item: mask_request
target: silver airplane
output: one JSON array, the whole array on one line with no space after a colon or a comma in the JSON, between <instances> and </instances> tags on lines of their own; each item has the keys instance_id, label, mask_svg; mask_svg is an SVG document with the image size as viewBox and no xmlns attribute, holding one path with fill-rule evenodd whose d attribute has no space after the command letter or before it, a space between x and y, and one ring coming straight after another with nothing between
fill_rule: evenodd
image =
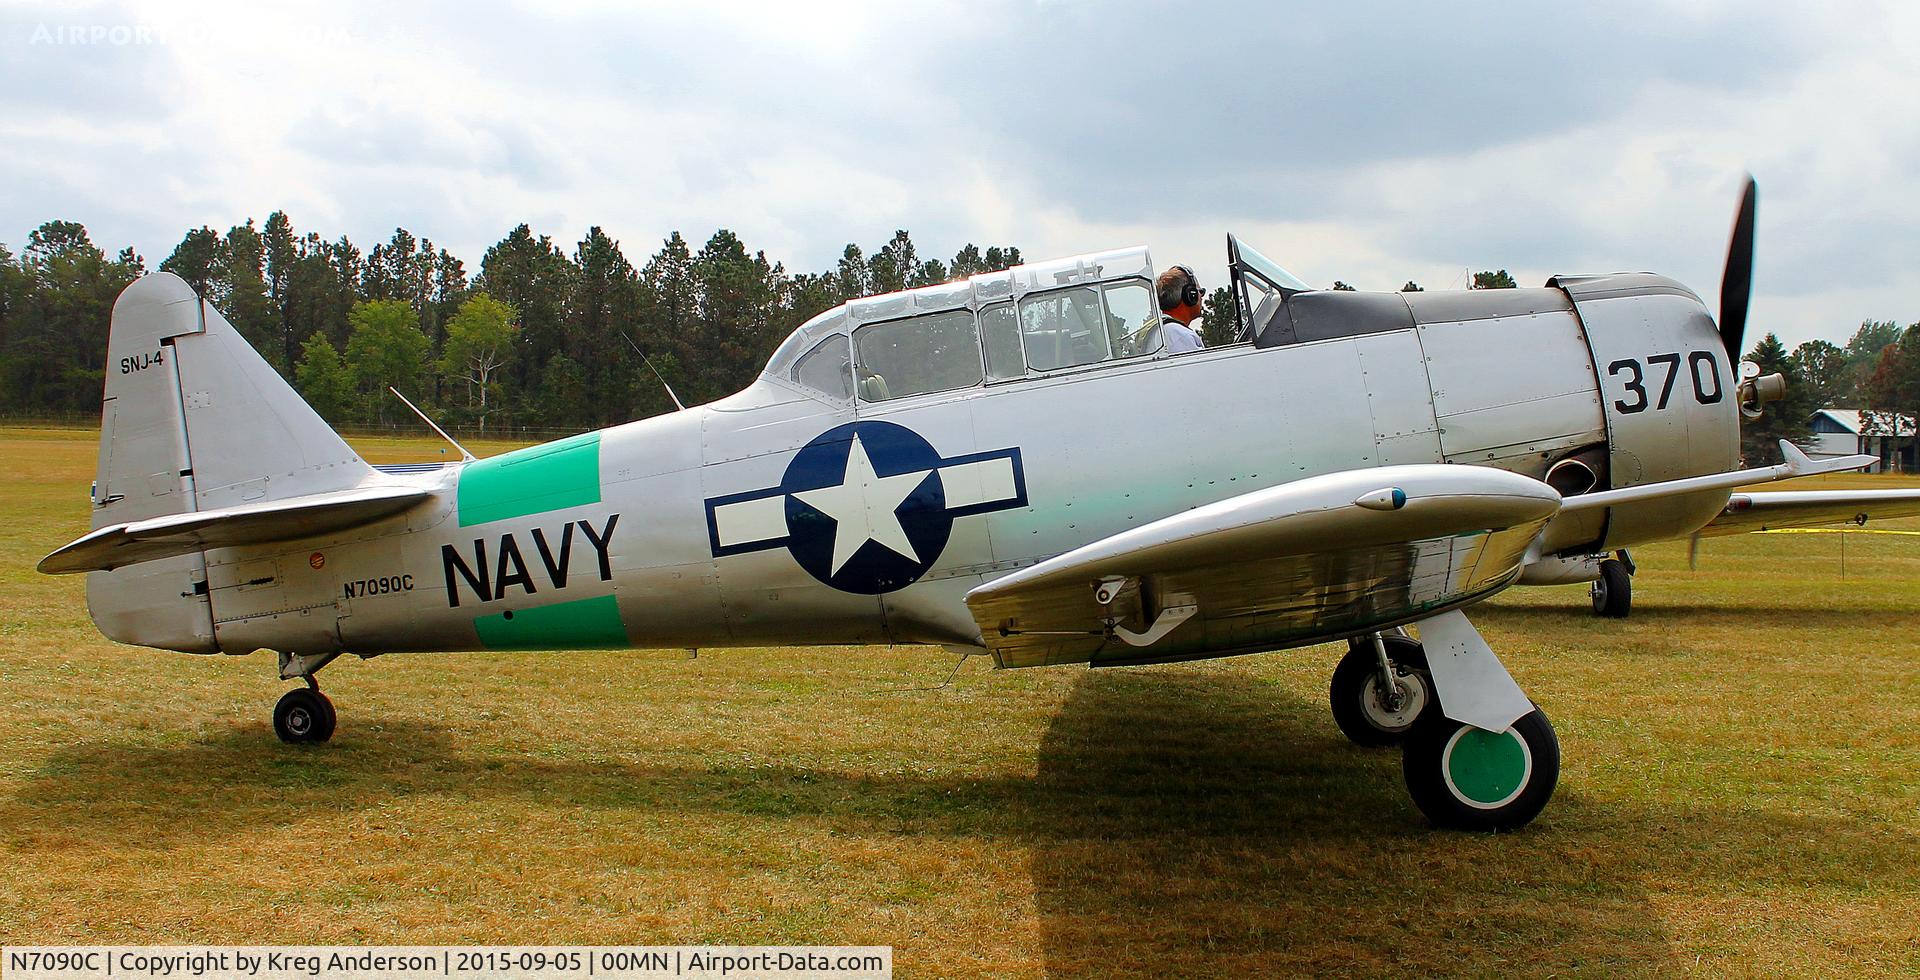
<instances>
[{"instance_id":1,"label":"silver airplane","mask_svg":"<svg viewBox=\"0 0 1920 980\"><path fill-rule=\"evenodd\" d=\"M1687 535L1920 513L1920 491L1734 494L1740 485L1865 466L1868 456L1815 461L1783 441L1783 464L1739 470L1739 420L1780 388L1739 365L1752 253L1752 183L1735 225L1718 326L1693 292L1657 274L1558 276L1541 288L1403 294L1317 291L1229 236L1238 342L1182 354L1165 352L1150 254L1139 247L1066 258L846 303L799 326L745 391L705 405L474 461L369 466L179 277L151 274L126 288L112 311L92 531L40 561L43 573L86 573L91 618L114 641L200 654L278 651L281 678L304 680L276 705L274 728L288 742L326 742L337 717L314 677L337 656L432 651L921 643L988 655L998 667L1159 664L1348 641L1329 683L1334 721L1357 744L1400 745L1409 795L1437 827L1517 829L1541 811L1557 783L1560 751L1553 730L1462 612L1512 585L1600 581L1595 605L1625 601L1623 548Z\"/></svg>"}]
</instances>

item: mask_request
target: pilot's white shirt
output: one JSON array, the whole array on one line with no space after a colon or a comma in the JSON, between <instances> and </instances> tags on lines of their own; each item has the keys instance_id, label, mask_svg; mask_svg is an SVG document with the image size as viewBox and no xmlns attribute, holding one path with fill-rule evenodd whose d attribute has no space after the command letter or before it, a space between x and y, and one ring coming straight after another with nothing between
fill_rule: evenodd
<instances>
[{"instance_id":1,"label":"pilot's white shirt","mask_svg":"<svg viewBox=\"0 0 1920 980\"><path fill-rule=\"evenodd\" d=\"M1163 319L1162 330L1165 341L1165 348L1169 354L1174 354L1203 349L1205 345L1198 334L1190 327L1170 318Z\"/></svg>"}]
</instances>

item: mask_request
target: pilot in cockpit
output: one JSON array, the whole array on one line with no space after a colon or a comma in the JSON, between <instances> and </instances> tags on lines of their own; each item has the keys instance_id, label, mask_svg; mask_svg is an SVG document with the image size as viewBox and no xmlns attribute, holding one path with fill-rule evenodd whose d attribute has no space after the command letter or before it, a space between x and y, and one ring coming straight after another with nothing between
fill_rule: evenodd
<instances>
[{"instance_id":1,"label":"pilot in cockpit","mask_svg":"<svg viewBox=\"0 0 1920 980\"><path fill-rule=\"evenodd\" d=\"M1165 321L1161 326L1166 348L1169 353L1175 354L1204 348L1204 341L1190 324L1203 313L1201 305L1203 292L1194 273L1185 265L1175 265L1160 274L1156 282L1157 299Z\"/></svg>"}]
</instances>

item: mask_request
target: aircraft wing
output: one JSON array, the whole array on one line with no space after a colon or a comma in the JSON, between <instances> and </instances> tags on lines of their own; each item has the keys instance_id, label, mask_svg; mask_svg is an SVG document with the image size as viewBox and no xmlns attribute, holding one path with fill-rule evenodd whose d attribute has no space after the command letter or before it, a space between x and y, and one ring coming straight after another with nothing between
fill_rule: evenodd
<instances>
[{"instance_id":1,"label":"aircraft wing","mask_svg":"<svg viewBox=\"0 0 1920 980\"><path fill-rule=\"evenodd\" d=\"M1343 472L1258 490L1119 533L974 588L965 599L997 664L1004 667L1080 662L1111 664L1161 662L1302 645L1423 619L1482 598L1508 585L1517 576L1530 543L1560 508L1560 496L1548 486L1529 477L1480 466L1416 465Z\"/></svg>"},{"instance_id":2,"label":"aircraft wing","mask_svg":"<svg viewBox=\"0 0 1920 980\"><path fill-rule=\"evenodd\" d=\"M1863 524L1875 520L1920 516L1920 488L1817 491L1742 492L1733 494L1722 513L1698 532L1702 536L1719 536L1771 529L1848 523Z\"/></svg>"},{"instance_id":3,"label":"aircraft wing","mask_svg":"<svg viewBox=\"0 0 1920 980\"><path fill-rule=\"evenodd\" d=\"M341 531L394 514L432 495L431 490L396 486L372 486L165 516L100 528L45 556L36 567L41 573L60 574L102 570L214 548L277 542Z\"/></svg>"}]
</instances>

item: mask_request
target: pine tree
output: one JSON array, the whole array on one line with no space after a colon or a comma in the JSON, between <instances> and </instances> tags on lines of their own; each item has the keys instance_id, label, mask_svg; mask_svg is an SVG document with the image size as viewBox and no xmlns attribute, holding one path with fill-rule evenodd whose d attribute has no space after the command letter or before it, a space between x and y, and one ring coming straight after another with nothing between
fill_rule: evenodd
<instances>
[{"instance_id":1,"label":"pine tree","mask_svg":"<svg viewBox=\"0 0 1920 980\"><path fill-rule=\"evenodd\" d=\"M1761 418L1745 421L1741 430L1742 453L1750 465L1773 461L1780 455L1776 444L1783 438L1800 444L1810 441L1812 436L1810 425L1812 415L1819 407L1800 374L1799 368L1777 336L1769 331L1743 359L1755 362L1764 374L1781 373L1787 384L1786 396L1781 400L1764 405Z\"/></svg>"},{"instance_id":2,"label":"pine tree","mask_svg":"<svg viewBox=\"0 0 1920 980\"><path fill-rule=\"evenodd\" d=\"M623 335L630 336L640 317L640 291L638 274L622 253L618 244L595 225L578 245L572 260L577 270L572 280L567 309L570 336L564 350L585 369L589 385L599 394L597 422L608 425L634 416L636 358L629 355Z\"/></svg>"},{"instance_id":3,"label":"pine tree","mask_svg":"<svg viewBox=\"0 0 1920 980\"><path fill-rule=\"evenodd\" d=\"M215 272L214 295L217 299L216 305L245 339L285 376L290 374L293 366L283 360L279 346L277 318L264 276L264 241L251 219L244 224L232 227L219 245Z\"/></svg>"},{"instance_id":4,"label":"pine tree","mask_svg":"<svg viewBox=\"0 0 1920 980\"><path fill-rule=\"evenodd\" d=\"M220 260L220 236L210 227L203 226L189 231L168 257L159 266L160 271L171 273L180 277L198 294L218 302L225 299L210 292L210 285L215 281Z\"/></svg>"},{"instance_id":5,"label":"pine tree","mask_svg":"<svg viewBox=\"0 0 1920 980\"><path fill-rule=\"evenodd\" d=\"M869 267L863 258L863 253L856 244L848 243L834 273L837 292L841 302L870 295L875 292Z\"/></svg>"},{"instance_id":6,"label":"pine tree","mask_svg":"<svg viewBox=\"0 0 1920 980\"><path fill-rule=\"evenodd\" d=\"M910 280L920 264L908 232L898 229L892 239L876 253L870 261L870 290L876 294L895 292L908 288Z\"/></svg>"},{"instance_id":7,"label":"pine tree","mask_svg":"<svg viewBox=\"0 0 1920 980\"><path fill-rule=\"evenodd\" d=\"M1233 298L1232 290L1226 287L1218 287L1211 291L1205 300L1202 327L1202 338L1208 348L1236 343L1238 326L1237 305Z\"/></svg>"},{"instance_id":8,"label":"pine tree","mask_svg":"<svg viewBox=\"0 0 1920 980\"><path fill-rule=\"evenodd\" d=\"M548 359L565 349L567 329L566 300L576 268L546 235L535 237L527 224L521 224L487 252L472 286L515 309L519 313L520 336L523 349L512 368L514 386L529 391Z\"/></svg>"}]
</instances>

